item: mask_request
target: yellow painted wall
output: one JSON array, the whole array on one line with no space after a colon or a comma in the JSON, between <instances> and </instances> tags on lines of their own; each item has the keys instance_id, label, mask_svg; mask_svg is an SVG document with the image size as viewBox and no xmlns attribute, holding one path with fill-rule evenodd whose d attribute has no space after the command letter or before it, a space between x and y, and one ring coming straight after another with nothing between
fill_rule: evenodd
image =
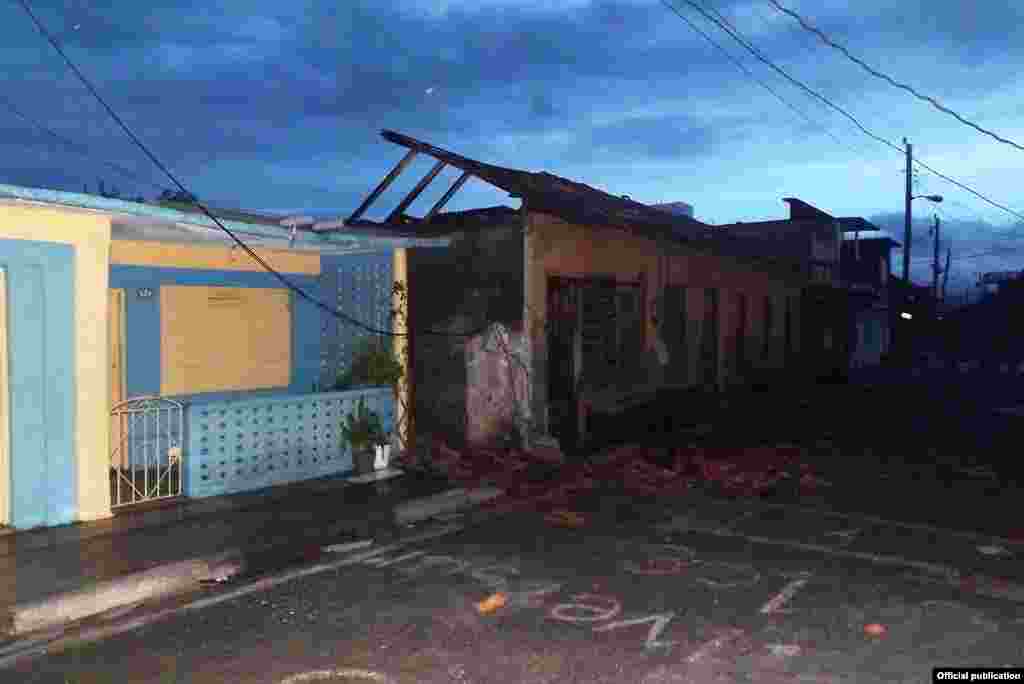
<instances>
[{"instance_id":1,"label":"yellow painted wall","mask_svg":"<svg viewBox=\"0 0 1024 684\"><path fill-rule=\"evenodd\" d=\"M110 218L102 213L45 205L8 201L0 203L0 238L69 244L75 248L75 329L76 399L75 430L78 490L78 518L86 521L110 516L109 451L109 380L107 337L107 318L110 239L111 233Z\"/></svg>"},{"instance_id":2,"label":"yellow painted wall","mask_svg":"<svg viewBox=\"0 0 1024 684\"><path fill-rule=\"evenodd\" d=\"M409 341L405 335L408 331L407 319L408 309L408 300L403 302L401 294L393 292L392 309L401 313L394 318L393 331L399 335L393 338L394 351L403 369L403 376L398 386L395 409L395 420L400 448L408 448L413 437L412 427L410 423L411 415L407 407L411 408L411 376L407 353ZM407 249L400 248L393 251L393 278L396 283L400 283L408 290L408 268Z\"/></svg>"},{"instance_id":3,"label":"yellow painted wall","mask_svg":"<svg viewBox=\"0 0 1024 684\"><path fill-rule=\"evenodd\" d=\"M197 393L279 388L287 388L291 381L291 341L292 331L290 291L281 289L196 286L162 286L160 291L161 339L161 395L168 396ZM217 342L211 344L212 334Z\"/></svg>"},{"instance_id":4,"label":"yellow painted wall","mask_svg":"<svg viewBox=\"0 0 1024 684\"><path fill-rule=\"evenodd\" d=\"M112 242L110 249L110 264L133 265L231 271L264 271L262 267L246 253L239 248L221 245L191 245L152 241L117 240ZM278 272L320 275L320 254L255 248L255 252Z\"/></svg>"},{"instance_id":5,"label":"yellow painted wall","mask_svg":"<svg viewBox=\"0 0 1024 684\"><path fill-rule=\"evenodd\" d=\"M545 214L530 211L526 220L526 305L531 333L530 349L536 363L531 388L534 411L541 410L546 389L545 362L547 354L544 327L546 317L547 281L548 276L585 277L608 274L621 281L645 280L646 286L644 337L646 349L652 349L657 331L652 318L660 283L687 287L687 316L694 325L687 326L695 335L704 314L702 288L719 288L719 379L728 381L729 336L735 329L735 294L740 291L747 295L748 319L757 315L751 311L751 303L763 301L765 293L778 297L777 307L784 307L785 295L794 296L794 305L799 303L798 293L803 284L800 275L762 265L753 265L733 257L701 253L680 245L660 246L654 241L622 229L574 225ZM690 353L687 376L691 383L697 376L697 354ZM691 337L691 350L699 349L699 337ZM781 322L784 309L776 308L776 314ZM783 335L779 322L777 335ZM658 258L667 251L669 258ZM794 326L799 319L794 314Z\"/></svg>"}]
</instances>

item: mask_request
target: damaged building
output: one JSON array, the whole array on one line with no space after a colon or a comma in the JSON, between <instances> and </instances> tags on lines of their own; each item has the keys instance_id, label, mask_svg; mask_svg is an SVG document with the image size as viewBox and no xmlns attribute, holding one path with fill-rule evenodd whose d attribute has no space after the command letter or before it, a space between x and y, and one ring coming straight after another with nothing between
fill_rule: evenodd
<instances>
[{"instance_id":1,"label":"damaged building","mask_svg":"<svg viewBox=\"0 0 1024 684\"><path fill-rule=\"evenodd\" d=\"M405 156L345 223L348 227L421 237L446 236L450 247L409 249L408 272L411 388L415 435L443 432L447 440L477 443L555 438L567 452L593 443L623 410L680 392L688 396L777 378L822 373L823 358L805 354L807 293L814 284L832 287L832 276L821 282L821 265L838 270L840 231L813 229L794 240L772 240L699 222L685 202L653 207L545 172L530 172L482 163L389 130L382 137L408 150ZM436 165L382 222L363 219L366 209L419 153L434 158ZM519 208L501 206L444 213L444 206L470 177L482 180L522 202ZM410 217L405 210L446 165L463 173L423 217Z\"/></svg>"}]
</instances>

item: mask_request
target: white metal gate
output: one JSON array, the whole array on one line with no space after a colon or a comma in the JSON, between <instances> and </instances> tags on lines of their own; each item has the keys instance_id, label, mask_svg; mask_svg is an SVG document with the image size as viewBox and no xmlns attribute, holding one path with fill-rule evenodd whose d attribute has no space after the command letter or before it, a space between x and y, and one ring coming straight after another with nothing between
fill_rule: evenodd
<instances>
[{"instance_id":1,"label":"white metal gate","mask_svg":"<svg viewBox=\"0 0 1024 684\"><path fill-rule=\"evenodd\" d=\"M111 451L110 474L112 507L117 507L180 496L182 492L183 405L174 400L153 396L130 399L116 404L111 411Z\"/></svg>"}]
</instances>

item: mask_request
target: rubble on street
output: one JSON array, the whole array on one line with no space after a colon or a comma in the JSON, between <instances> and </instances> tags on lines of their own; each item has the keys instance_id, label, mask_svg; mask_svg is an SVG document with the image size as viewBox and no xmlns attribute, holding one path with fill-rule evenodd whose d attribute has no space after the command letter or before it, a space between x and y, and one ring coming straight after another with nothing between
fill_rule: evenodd
<instances>
[{"instance_id":1,"label":"rubble on street","mask_svg":"<svg viewBox=\"0 0 1024 684\"><path fill-rule=\"evenodd\" d=\"M553 458L549 448L542 456L526 450L474 448L456 450L435 437L430 452L430 464L459 486L468 487L487 485L502 488L506 494L489 505L506 508L520 506L534 510L552 511L562 507L572 499L599 491L610 491L629 496L679 496L696 487L709 488L728 497L760 497L787 491L795 494L810 495L831 483L819 476L805 460L806 449L790 445L730 448L701 446L655 447L632 444L611 448L589 462L568 462L563 458Z\"/></svg>"}]
</instances>

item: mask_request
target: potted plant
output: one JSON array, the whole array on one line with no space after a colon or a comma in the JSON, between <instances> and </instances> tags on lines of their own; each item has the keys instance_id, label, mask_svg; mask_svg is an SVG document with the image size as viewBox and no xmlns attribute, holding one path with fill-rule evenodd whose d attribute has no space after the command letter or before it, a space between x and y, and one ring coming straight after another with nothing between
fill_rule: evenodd
<instances>
[{"instance_id":1,"label":"potted plant","mask_svg":"<svg viewBox=\"0 0 1024 684\"><path fill-rule=\"evenodd\" d=\"M388 440L380 416L367 408L364 400L360 399L354 412L350 412L343 421L341 429L343 437L350 445L355 470L362 475L374 470L375 447L386 444Z\"/></svg>"}]
</instances>

